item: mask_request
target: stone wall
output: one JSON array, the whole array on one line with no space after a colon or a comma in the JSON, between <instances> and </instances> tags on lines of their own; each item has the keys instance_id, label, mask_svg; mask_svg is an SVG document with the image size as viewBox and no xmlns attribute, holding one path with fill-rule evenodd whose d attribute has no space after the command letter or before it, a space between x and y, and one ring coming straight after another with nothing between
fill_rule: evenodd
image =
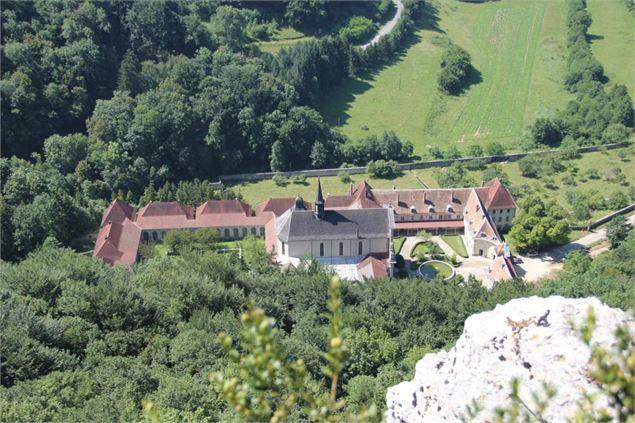
<instances>
[{"instance_id":1,"label":"stone wall","mask_svg":"<svg viewBox=\"0 0 635 423\"><path fill-rule=\"evenodd\" d=\"M361 167L322 169L292 171L286 172L269 172L242 174L223 175L219 178L221 183L229 183L245 181L256 181L266 179L270 179L276 175L281 175L289 177L296 175L303 175L307 177L328 176L337 176L340 172L344 171L350 174L361 174L366 173L366 166ZM466 163L476 159L481 160L486 163L494 163L510 161L516 161L529 155L536 155L553 154L562 150L553 149L523 153L516 153L497 156L470 157L446 160L437 160L421 162L407 163L402 163L398 165L402 171L450 166L453 162ZM583 153L598 151L601 149L605 149L609 150L623 147L630 144L627 142L622 143L610 144L599 146L578 147L576 151Z\"/></svg>"}]
</instances>

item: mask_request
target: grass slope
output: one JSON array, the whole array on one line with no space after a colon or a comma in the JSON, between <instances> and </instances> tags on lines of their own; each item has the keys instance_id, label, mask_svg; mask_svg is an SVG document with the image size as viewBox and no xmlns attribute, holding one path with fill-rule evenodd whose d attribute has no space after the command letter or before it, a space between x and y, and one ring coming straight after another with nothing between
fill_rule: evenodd
<instances>
[{"instance_id":1,"label":"grass slope","mask_svg":"<svg viewBox=\"0 0 635 423\"><path fill-rule=\"evenodd\" d=\"M342 131L354 139L373 133L391 130L414 143L416 153L423 155L432 144L445 148L452 144L464 150L471 142L498 141L513 147L523 128L541 114L550 114L552 110L565 104L570 97L562 86L565 46L564 0L504 0L479 4L465 3L452 0L432 0L420 22L415 42L391 65L373 74L348 80L320 105L320 110L331 124L341 126ZM471 53L473 66L478 70L471 78L472 85L460 96L452 97L438 94L436 82L442 51L448 37Z\"/></svg>"},{"instance_id":2,"label":"grass slope","mask_svg":"<svg viewBox=\"0 0 635 423\"><path fill-rule=\"evenodd\" d=\"M592 14L593 22L589 31L591 38L591 48L595 56L603 66L606 74L611 83L625 84L631 96L635 95L635 20L621 0L589 0L587 10Z\"/></svg>"}]
</instances>

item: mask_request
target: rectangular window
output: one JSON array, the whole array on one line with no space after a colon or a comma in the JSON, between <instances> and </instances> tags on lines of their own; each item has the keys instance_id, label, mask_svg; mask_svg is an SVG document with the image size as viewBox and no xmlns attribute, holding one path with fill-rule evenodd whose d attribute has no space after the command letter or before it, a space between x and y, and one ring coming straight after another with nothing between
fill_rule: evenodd
<instances>
[{"instance_id":1,"label":"rectangular window","mask_svg":"<svg viewBox=\"0 0 635 423\"><path fill-rule=\"evenodd\" d=\"M341 257L344 253L344 247L342 242L340 242L339 245L339 254Z\"/></svg>"},{"instance_id":2,"label":"rectangular window","mask_svg":"<svg viewBox=\"0 0 635 423\"><path fill-rule=\"evenodd\" d=\"M319 246L320 250L320 256L324 256L324 244L322 243L320 243L320 248Z\"/></svg>"}]
</instances>

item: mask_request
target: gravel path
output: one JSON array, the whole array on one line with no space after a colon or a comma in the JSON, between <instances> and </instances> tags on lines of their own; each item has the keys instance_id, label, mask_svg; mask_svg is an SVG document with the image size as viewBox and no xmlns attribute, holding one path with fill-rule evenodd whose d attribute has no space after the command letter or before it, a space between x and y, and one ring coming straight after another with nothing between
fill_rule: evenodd
<instances>
[{"instance_id":1,"label":"gravel path","mask_svg":"<svg viewBox=\"0 0 635 423\"><path fill-rule=\"evenodd\" d=\"M365 44L361 45L361 49L365 49L370 46L377 43L381 37L389 33L394 28L401 16L404 10L404 6L401 0L394 0L397 7L397 11L391 20L389 21L382 27L371 41Z\"/></svg>"}]
</instances>

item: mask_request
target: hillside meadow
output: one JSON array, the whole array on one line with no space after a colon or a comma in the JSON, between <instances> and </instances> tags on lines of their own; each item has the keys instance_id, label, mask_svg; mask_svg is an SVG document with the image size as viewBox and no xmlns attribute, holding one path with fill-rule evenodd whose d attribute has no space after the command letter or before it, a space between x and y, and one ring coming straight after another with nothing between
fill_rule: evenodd
<instances>
[{"instance_id":1,"label":"hillside meadow","mask_svg":"<svg viewBox=\"0 0 635 423\"><path fill-rule=\"evenodd\" d=\"M464 150L472 143L500 142L511 150L515 148L524 128L538 116L549 115L557 108L564 106L571 97L562 86L565 62L565 0L527 0L522 2L507 0L477 4L445 0L431 0L417 24L421 27L412 43L398 59L377 72L357 78L347 80L321 103L320 110L327 120L353 139L388 130L395 130L398 135L414 143L416 154L425 154L430 146L448 147L452 145ZM475 70L470 77L470 86L459 96L441 95L436 87L442 52L450 39L470 53Z\"/></svg>"},{"instance_id":2,"label":"hillside meadow","mask_svg":"<svg viewBox=\"0 0 635 423\"><path fill-rule=\"evenodd\" d=\"M630 95L633 96L635 92L635 18L630 14L622 0L588 0L587 9L591 14L593 22L590 28L591 48L594 55L604 67L605 74L611 83L622 84L626 85Z\"/></svg>"}]
</instances>

